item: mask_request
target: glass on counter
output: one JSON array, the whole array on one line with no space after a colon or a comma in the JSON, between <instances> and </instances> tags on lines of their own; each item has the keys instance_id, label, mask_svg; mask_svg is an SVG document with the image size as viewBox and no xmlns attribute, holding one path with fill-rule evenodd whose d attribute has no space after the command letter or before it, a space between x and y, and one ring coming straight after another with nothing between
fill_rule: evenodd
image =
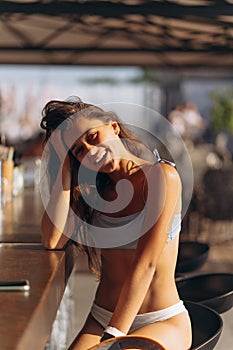
<instances>
[{"instance_id":1,"label":"glass on counter","mask_svg":"<svg viewBox=\"0 0 233 350\"><path fill-rule=\"evenodd\" d=\"M1 166L1 172L2 182L1 180L2 190L2 204L4 207L4 205L12 200L13 193L13 189L14 169L14 164L13 160L3 160Z\"/></svg>"}]
</instances>

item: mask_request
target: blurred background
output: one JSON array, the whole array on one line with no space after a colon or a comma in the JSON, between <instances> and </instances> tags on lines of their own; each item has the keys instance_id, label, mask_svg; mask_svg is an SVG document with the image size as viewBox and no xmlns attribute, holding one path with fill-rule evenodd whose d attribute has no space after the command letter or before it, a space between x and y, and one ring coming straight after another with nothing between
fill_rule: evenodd
<instances>
[{"instance_id":1,"label":"blurred background","mask_svg":"<svg viewBox=\"0 0 233 350\"><path fill-rule=\"evenodd\" d=\"M183 140L190 156L194 172L194 189L192 199L186 216L183 223L183 233L195 239L212 241L232 238L233 200L232 176L233 138L233 72L229 69L187 69L179 70L149 67L122 66L124 67L108 66L95 67L91 66L34 66L0 65L0 114L1 142L2 146L14 146L14 155L16 164L24 163L25 169L25 185L30 185L34 175L35 160L42 156L43 133L40 128L41 112L46 102L52 99L65 99L71 96L78 96L83 100L91 103L98 104L113 102L122 102L141 105L152 109L164 116L174 127ZM156 135L155 127L144 116L138 115L134 118L143 118L144 126ZM213 222L212 229L208 228Z\"/></svg>"},{"instance_id":2,"label":"blurred background","mask_svg":"<svg viewBox=\"0 0 233 350\"><path fill-rule=\"evenodd\" d=\"M187 148L193 169L194 185L190 202L182 224L181 241L206 243L211 247L207 263L199 272L232 272L233 234L233 57L232 49L233 37L233 0L133 0L100 0L96 1L86 0L47 0L1 0L0 20L0 161L8 167L3 178L1 203L3 207L26 188L38 188L41 156L44 135L39 126L43 107L51 99L64 99L76 95L86 102L97 104L122 102L144 106L158 112L172 124ZM66 348L61 344L69 342L80 327L86 315L96 287L96 280L89 274L85 259L81 256L68 285L47 348L56 350ZM232 312L224 315L224 334L217 346L218 350L230 349L232 345ZM142 115L136 116L155 134L155 124L146 125L147 119ZM14 171L13 188L9 188L11 171ZM67 323L73 324L68 330Z\"/></svg>"}]
</instances>

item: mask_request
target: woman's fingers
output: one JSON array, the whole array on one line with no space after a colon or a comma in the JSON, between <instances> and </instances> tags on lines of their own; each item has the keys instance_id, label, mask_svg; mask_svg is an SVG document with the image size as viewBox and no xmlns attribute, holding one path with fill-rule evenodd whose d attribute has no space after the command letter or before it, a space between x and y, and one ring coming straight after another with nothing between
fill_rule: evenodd
<instances>
[{"instance_id":1,"label":"woman's fingers","mask_svg":"<svg viewBox=\"0 0 233 350\"><path fill-rule=\"evenodd\" d=\"M66 190L70 190L71 178L71 168L70 157L61 137L61 130L54 130L50 138L50 141L52 146L60 160L60 164L62 167L62 171L61 176L62 176L61 180L63 185L63 189Z\"/></svg>"}]
</instances>

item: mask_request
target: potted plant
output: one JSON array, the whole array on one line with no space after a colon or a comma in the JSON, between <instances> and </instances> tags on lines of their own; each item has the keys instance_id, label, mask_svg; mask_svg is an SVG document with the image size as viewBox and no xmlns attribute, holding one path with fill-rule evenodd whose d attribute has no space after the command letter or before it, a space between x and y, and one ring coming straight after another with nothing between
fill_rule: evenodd
<instances>
[{"instance_id":1,"label":"potted plant","mask_svg":"<svg viewBox=\"0 0 233 350\"><path fill-rule=\"evenodd\" d=\"M211 92L210 96L213 103L212 112L212 119L211 126L212 130L216 133L221 132L225 132L231 135L233 135L233 89L225 89L223 90L215 90Z\"/></svg>"}]
</instances>

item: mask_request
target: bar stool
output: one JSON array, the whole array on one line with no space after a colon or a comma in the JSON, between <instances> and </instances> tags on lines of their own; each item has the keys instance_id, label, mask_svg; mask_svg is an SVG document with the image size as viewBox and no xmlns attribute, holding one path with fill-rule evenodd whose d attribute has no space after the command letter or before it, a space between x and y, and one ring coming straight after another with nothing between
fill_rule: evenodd
<instances>
[{"instance_id":1,"label":"bar stool","mask_svg":"<svg viewBox=\"0 0 233 350\"><path fill-rule=\"evenodd\" d=\"M176 282L177 288L181 299L192 302L199 303L205 305L209 307L220 314L225 312L233 307L233 273L209 273L207 274L202 274L193 276L181 277Z\"/></svg>"},{"instance_id":2,"label":"bar stool","mask_svg":"<svg viewBox=\"0 0 233 350\"><path fill-rule=\"evenodd\" d=\"M217 312L210 308L204 305L198 303L190 302L185 302L185 305L189 313L191 321L192 327L193 336L192 345L190 350L213 350L218 341L222 332L223 324L222 318Z\"/></svg>"}]
</instances>

